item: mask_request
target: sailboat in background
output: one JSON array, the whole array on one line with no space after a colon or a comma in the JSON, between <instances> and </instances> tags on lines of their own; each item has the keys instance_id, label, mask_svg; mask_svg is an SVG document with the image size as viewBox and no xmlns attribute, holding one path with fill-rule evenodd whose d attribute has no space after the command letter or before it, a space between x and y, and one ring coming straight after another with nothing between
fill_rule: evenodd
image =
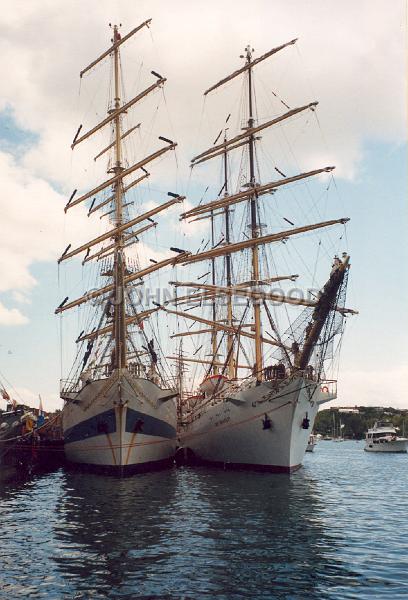
<instances>
[{"instance_id":1,"label":"sailboat in background","mask_svg":"<svg viewBox=\"0 0 408 600\"><path fill-rule=\"evenodd\" d=\"M182 260L183 267L208 263L210 269L202 276L195 275L191 281L173 280L177 293L172 302L176 309L165 306L164 310L188 325L186 330L175 333L173 337L194 341L195 351L189 355L182 352L172 357L178 366L192 364L199 365L202 380L196 388L181 389L181 416L179 434L181 445L198 460L214 464L287 472L297 469L302 462L317 411L320 405L336 397L336 381L325 379L325 366L334 338L342 335L344 316L356 313L344 306L349 269L349 256L335 257L328 279L315 298L308 300L266 290L275 282L294 281L298 275L272 274L275 261L268 262L267 252L271 246L301 234L344 224L350 219L342 218L296 227L287 219L293 228L266 234L263 219L273 211L260 201L283 186L332 171L334 167L324 167L289 177L276 168L282 179L261 184L256 151L260 132L305 111L315 111L316 101L294 109L261 124L256 120L253 78L253 67L297 41L293 40L255 59L250 45L245 50L243 66L208 89L206 95L242 74L246 79L246 120L242 132L229 138L225 130L223 142L218 143L222 130L213 146L192 159L193 167L217 157L222 158L224 179L218 198L211 202L202 203L182 213L181 220L196 221L207 218L211 224L210 249L200 251ZM241 165L247 161L246 175L241 169L237 192L230 193L231 174L228 169L229 153L239 148L244 151ZM303 309L284 332L273 314L276 310L285 311L288 305ZM179 288L187 289L188 293L180 295ZM218 242L213 232L216 227L219 233ZM211 314L205 317L205 305ZM191 329L195 322L200 329Z\"/></svg>"},{"instance_id":2,"label":"sailboat in background","mask_svg":"<svg viewBox=\"0 0 408 600\"><path fill-rule=\"evenodd\" d=\"M156 307L143 310L137 309L136 287L147 281L150 275L185 258L188 254L173 247L171 257L141 268L138 258L127 256L127 248L137 243L141 235L157 225L152 218L183 200L180 195L170 192L168 201L141 214L131 215L132 203L125 194L150 176L145 167L154 160L174 150L177 144L162 136L158 137L166 145L129 166L125 152L125 143L140 124L124 129L124 118L138 102L164 85L166 79L153 70L154 82L130 100L122 100L123 80L120 52L124 43L142 29L150 25L151 18L121 38L118 25L113 26L112 45L80 73L81 77L106 58L111 60L111 98L106 118L83 135L80 126L72 143L72 149L101 130L110 130L110 142L94 159L109 156L108 169L109 178L79 197L73 192L65 208L65 212L86 201L90 201L88 216L97 215L110 221L110 230L74 249L67 247L58 262L82 255L84 264L96 265L97 278L107 278L107 283L70 302L66 297L55 312L59 314L79 306L88 307L89 331L82 331L76 340L79 350L68 379L61 382L61 396L64 400L63 423L66 457L71 462L122 475L137 471L161 467L171 463L176 449L176 392L163 366L160 335L157 327L148 319L160 309Z\"/></svg>"},{"instance_id":3,"label":"sailboat in background","mask_svg":"<svg viewBox=\"0 0 408 600\"><path fill-rule=\"evenodd\" d=\"M338 423L336 423L335 412L334 410L333 412L333 438L332 436L333 441L338 442L342 442L344 441L343 432L344 425L341 421L340 413Z\"/></svg>"}]
</instances>

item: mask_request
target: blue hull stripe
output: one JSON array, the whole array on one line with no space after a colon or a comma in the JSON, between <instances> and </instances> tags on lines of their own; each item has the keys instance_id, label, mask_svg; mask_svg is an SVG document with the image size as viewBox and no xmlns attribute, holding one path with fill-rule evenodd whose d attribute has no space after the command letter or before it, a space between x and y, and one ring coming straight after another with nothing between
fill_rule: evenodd
<instances>
[{"instance_id":1,"label":"blue hull stripe","mask_svg":"<svg viewBox=\"0 0 408 600\"><path fill-rule=\"evenodd\" d=\"M64 436L65 443L71 443L107 434L113 434L116 430L116 420L114 408L106 411L81 422L65 431ZM162 420L144 413L127 408L126 415L126 432L131 433L136 431L143 434L171 439L176 439L176 430L166 422Z\"/></svg>"},{"instance_id":2,"label":"blue hull stripe","mask_svg":"<svg viewBox=\"0 0 408 600\"><path fill-rule=\"evenodd\" d=\"M116 430L116 418L114 409L106 411L81 422L74 426L68 429L64 433L64 439L65 443L75 442L97 436L114 433Z\"/></svg>"},{"instance_id":3,"label":"blue hull stripe","mask_svg":"<svg viewBox=\"0 0 408 600\"><path fill-rule=\"evenodd\" d=\"M143 434L172 439L176 438L176 431L174 427L162 420L138 411L128 408L126 415L126 432L132 433L138 431Z\"/></svg>"}]
</instances>

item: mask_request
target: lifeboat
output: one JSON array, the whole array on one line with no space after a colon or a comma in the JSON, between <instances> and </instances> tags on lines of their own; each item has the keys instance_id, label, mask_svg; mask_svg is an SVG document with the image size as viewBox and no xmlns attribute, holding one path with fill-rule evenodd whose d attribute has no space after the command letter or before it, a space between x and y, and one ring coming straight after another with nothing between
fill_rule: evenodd
<instances>
[{"instance_id":1,"label":"lifeboat","mask_svg":"<svg viewBox=\"0 0 408 600\"><path fill-rule=\"evenodd\" d=\"M225 384L228 378L224 375L218 374L207 376L200 385L200 388L205 394L210 395L217 391L217 392L221 390Z\"/></svg>"}]
</instances>

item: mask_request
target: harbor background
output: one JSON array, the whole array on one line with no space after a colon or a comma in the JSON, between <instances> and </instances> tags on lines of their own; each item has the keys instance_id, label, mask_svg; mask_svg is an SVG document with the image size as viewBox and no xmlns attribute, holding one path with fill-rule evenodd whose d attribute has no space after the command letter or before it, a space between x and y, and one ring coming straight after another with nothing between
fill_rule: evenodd
<instances>
[{"instance_id":1,"label":"harbor background","mask_svg":"<svg viewBox=\"0 0 408 600\"><path fill-rule=\"evenodd\" d=\"M306 455L303 467L291 477L251 472L233 472L203 468L182 468L120 480L62 470L3 487L0 492L1 545L0 550L0 598L28 597L38 599L85 600L106 598L164 600L198 598L238 599L242 598L339 599L406 598L408 594L408 523L406 517L406 491L408 483L407 455L366 454L363 450L364 442L346 441L341 444L321 440L313 454Z\"/></svg>"}]
</instances>

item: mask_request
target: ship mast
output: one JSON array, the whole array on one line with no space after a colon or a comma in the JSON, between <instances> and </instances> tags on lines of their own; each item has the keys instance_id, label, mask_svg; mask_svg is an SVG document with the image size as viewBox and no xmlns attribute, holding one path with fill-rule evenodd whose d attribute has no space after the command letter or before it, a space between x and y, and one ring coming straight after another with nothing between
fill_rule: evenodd
<instances>
[{"instance_id":1,"label":"ship mast","mask_svg":"<svg viewBox=\"0 0 408 600\"><path fill-rule=\"evenodd\" d=\"M254 369L257 381L261 381L262 377L262 368L263 364L261 332L261 313L259 300L254 299L253 303L255 330L255 362ZM248 131L254 127L253 106L252 66L252 51L250 46L246 47L246 61L248 73L248 106L249 110L248 121ZM250 199L251 235L252 239L259 238L259 232L257 202L257 195L254 190ZM252 189L256 186L255 175L254 157L255 151L255 138L253 133L251 133L248 140L249 154L249 184ZM257 288L260 279L259 270L259 262L258 245L254 244L252 247L252 275L253 283Z\"/></svg>"},{"instance_id":2,"label":"ship mast","mask_svg":"<svg viewBox=\"0 0 408 600\"><path fill-rule=\"evenodd\" d=\"M259 247L285 241L294 236L319 229L347 223L348 218L336 219L295 227L293 223L291 229L262 235L258 202L259 198L273 195L279 188L332 171L334 167L328 166L288 176L277 170L282 178L262 184L256 181L256 166L255 143L259 132L277 125L306 111L314 111L318 103L315 101L293 108L286 105L287 111L259 125L255 125L255 100L253 82L253 68L269 57L294 44L295 39L276 47L254 60L251 46L245 47L244 65L203 92L205 96L242 74L247 74L248 85L245 94L248 104L248 118L242 133L229 138L225 129L223 142L218 142L221 132L211 147L192 158L191 163L193 167L219 156L223 156L224 184L224 194L219 193L217 198L184 211L180 216L180 220L196 221L211 217L213 246L210 250L204 249L179 260L183 266L206 261L214 261L217 257L225 256L225 272L226 286L215 285L214 268L213 269L213 285L196 282L170 281L171 286L200 290L181 297L177 296L174 300L175 304L212 298L214 303L219 296L227 296L227 318L225 324L216 320L214 310L212 321L191 313L162 307L168 313L206 325L206 329L187 330L171 337L198 335L212 333L213 351L215 356L214 329L223 332L227 339L227 355L224 363L218 362L217 366L227 370L230 379L238 378L238 369L249 367L238 363L238 352L241 337L251 340L254 345L255 362L251 366L257 385L263 380L263 346L279 346L287 356L289 352L295 353L295 348L286 346L276 331L276 338L269 334L270 338L262 336L261 305L269 301L314 307L319 315L318 321L310 324L306 350L302 354L303 363L307 361L323 326L328 313L333 310L343 314L356 314L351 310L336 305L335 291L331 294L329 310L324 303L328 295L326 287L323 300L296 299L282 294L264 292L261 288L264 284L284 280L295 281L298 275L281 275L261 281ZM228 152L248 146L248 175L245 189L229 195L228 187ZM247 203L251 235L237 242L231 242L230 214L232 205ZM248 249L251 254L250 282L232 282L232 259L234 254ZM234 324L232 296L247 298L253 307L253 318L251 323ZM213 218L224 214L225 234L224 244L214 245ZM204 364L209 362L195 359L185 359ZM214 356L211 363L211 370L216 365ZM238 347L234 357L233 349L236 343ZM246 328L251 325L251 334Z\"/></svg>"},{"instance_id":3,"label":"ship mast","mask_svg":"<svg viewBox=\"0 0 408 600\"><path fill-rule=\"evenodd\" d=\"M212 351L213 360L212 371L214 375L218 374L217 357L218 352L217 337L217 329L213 327L211 335ZM211 244L213 248L215 244L215 232L214 213L215 212L211 211ZM216 284L215 258L211 258L211 264L212 286ZM216 320L216 301L214 296L212 303L212 319L214 323Z\"/></svg>"},{"instance_id":4,"label":"ship mast","mask_svg":"<svg viewBox=\"0 0 408 600\"><path fill-rule=\"evenodd\" d=\"M120 369L126 367L126 332L127 332L125 311L126 307L125 259L123 247L124 245L124 236L123 232L120 228L114 239L113 297L114 299L114 335L115 345L112 363L112 369ZM121 152L121 128L119 108L120 108L120 81L119 48L115 45L114 52L114 107L116 114L114 121L115 145L115 165L112 169L115 175L119 175L123 170ZM122 179L118 179L115 184L114 193L115 220L116 227L123 226ZM114 43L120 40L120 35L118 31L118 26L114 24Z\"/></svg>"},{"instance_id":5,"label":"ship mast","mask_svg":"<svg viewBox=\"0 0 408 600\"><path fill-rule=\"evenodd\" d=\"M164 85L167 80L154 70L150 72L157 80L135 96L121 105L121 84L120 46L143 28L148 27L152 19L148 19L121 38L118 26L114 24L112 45L79 73L81 77L109 56L113 62L113 101L106 117L80 136L83 125L80 124L71 145L71 150L108 125L113 128L113 140L95 156L94 161L113 148L113 163L108 171L109 178L76 198L77 188L73 191L64 209L65 213L69 210L92 199L88 212L88 217L111 203L113 210L103 213L100 218L113 214L113 227L107 231L73 249L68 245L58 260L58 264L75 257L85 252L82 263L102 260L113 254L113 269L101 274L112 277L111 283L98 289L94 289L71 301L66 297L55 310L56 315L89 302L96 298L104 298L103 302L113 309L113 320L110 319L110 310L105 310L103 318L107 318L108 324L104 325L101 321L97 329L87 333L81 332L76 343L89 342L82 368L83 369L91 353L94 340L109 336L112 340L112 349L108 372L115 370L121 370L127 367L127 348L128 326L135 323L139 325L152 314L157 312L157 308L139 312L132 306L135 314L126 314L127 289L132 282L141 281L148 275L169 266L173 266L188 257L190 253L178 248L169 248L175 255L138 270L130 272L127 268L125 254L126 247L139 241L139 235L158 224L151 218L186 199L176 193L168 192L169 200L133 218L128 218L124 213L126 191L144 181L151 174L145 169L148 164L176 148L177 143L163 136L157 138L167 144L129 166L124 164L122 154L122 140L141 126L139 124L122 133L122 115L144 98ZM108 188L112 191L102 200L99 194ZM123 179L138 171L138 175L131 182ZM132 228L144 221L150 222L136 230ZM100 365L96 365L94 369L99 370Z\"/></svg>"},{"instance_id":6,"label":"ship mast","mask_svg":"<svg viewBox=\"0 0 408 600\"><path fill-rule=\"evenodd\" d=\"M233 379L235 375L233 348L234 335L230 331L227 335L228 378ZM228 151L226 146L223 153L224 181L224 197L228 197ZM226 245L230 245L230 210L228 205L224 208L225 226L225 239ZM226 273L226 279L227 287L232 287L231 255L227 253L225 257ZM229 327L233 327L232 296L227 296L227 323ZM227 135L225 129L224 136L224 143L227 143Z\"/></svg>"}]
</instances>

